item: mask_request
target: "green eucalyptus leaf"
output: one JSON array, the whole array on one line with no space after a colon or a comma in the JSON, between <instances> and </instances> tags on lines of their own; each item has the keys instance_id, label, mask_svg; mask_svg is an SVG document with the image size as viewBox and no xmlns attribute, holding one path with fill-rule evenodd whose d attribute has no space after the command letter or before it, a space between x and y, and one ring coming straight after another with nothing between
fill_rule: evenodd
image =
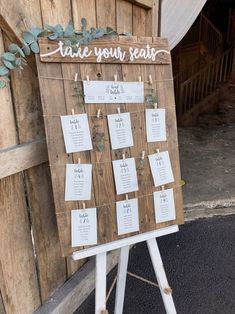
<instances>
[{"instance_id":1,"label":"green eucalyptus leaf","mask_svg":"<svg viewBox=\"0 0 235 314\"><path fill-rule=\"evenodd\" d=\"M100 143L99 142L96 146L98 151L101 152L105 151L104 150L104 145Z\"/></svg>"},{"instance_id":2,"label":"green eucalyptus leaf","mask_svg":"<svg viewBox=\"0 0 235 314\"><path fill-rule=\"evenodd\" d=\"M74 32L74 28L72 22L70 21L67 26L64 32L64 37L73 37L75 33Z\"/></svg>"},{"instance_id":3,"label":"green eucalyptus leaf","mask_svg":"<svg viewBox=\"0 0 235 314\"><path fill-rule=\"evenodd\" d=\"M4 66L0 66L0 76L5 76L9 74L9 72L8 68Z\"/></svg>"},{"instance_id":4,"label":"green eucalyptus leaf","mask_svg":"<svg viewBox=\"0 0 235 314\"><path fill-rule=\"evenodd\" d=\"M15 68L15 67L10 61L4 60L3 59L3 64L9 69L11 70Z\"/></svg>"},{"instance_id":5,"label":"green eucalyptus leaf","mask_svg":"<svg viewBox=\"0 0 235 314\"><path fill-rule=\"evenodd\" d=\"M105 32L102 28L98 28L96 31L95 37L93 37L97 39L103 37L105 33Z\"/></svg>"},{"instance_id":6,"label":"green eucalyptus leaf","mask_svg":"<svg viewBox=\"0 0 235 314\"><path fill-rule=\"evenodd\" d=\"M86 18L83 17L81 20L81 23L82 27L86 29L87 25L87 21Z\"/></svg>"},{"instance_id":7,"label":"green eucalyptus leaf","mask_svg":"<svg viewBox=\"0 0 235 314\"><path fill-rule=\"evenodd\" d=\"M38 54L40 50L39 51L39 46L37 42L35 42L31 44L30 47L32 51L36 54Z\"/></svg>"},{"instance_id":8,"label":"green eucalyptus leaf","mask_svg":"<svg viewBox=\"0 0 235 314\"><path fill-rule=\"evenodd\" d=\"M14 54L18 53L23 57L25 57L25 55L22 49L16 44L12 43L13 44L10 44L8 48L9 52L13 53Z\"/></svg>"},{"instance_id":9,"label":"green eucalyptus leaf","mask_svg":"<svg viewBox=\"0 0 235 314\"><path fill-rule=\"evenodd\" d=\"M15 65L18 66L20 66L22 63L22 59L21 58L17 58L15 61Z\"/></svg>"},{"instance_id":10,"label":"green eucalyptus leaf","mask_svg":"<svg viewBox=\"0 0 235 314\"><path fill-rule=\"evenodd\" d=\"M54 32L58 34L58 37L63 37L64 32L63 27L59 24L54 27Z\"/></svg>"},{"instance_id":11,"label":"green eucalyptus leaf","mask_svg":"<svg viewBox=\"0 0 235 314\"><path fill-rule=\"evenodd\" d=\"M55 30L56 29L52 26L48 24L45 24L45 29L51 32L54 32Z\"/></svg>"},{"instance_id":12,"label":"green eucalyptus leaf","mask_svg":"<svg viewBox=\"0 0 235 314\"><path fill-rule=\"evenodd\" d=\"M30 31L33 35L35 38L36 38L44 32L45 31L41 28L37 27L33 27Z\"/></svg>"},{"instance_id":13,"label":"green eucalyptus leaf","mask_svg":"<svg viewBox=\"0 0 235 314\"><path fill-rule=\"evenodd\" d=\"M14 54L10 52L6 52L2 54L3 61L4 60L9 61L12 62L10 61L15 61L15 57L16 58Z\"/></svg>"},{"instance_id":14,"label":"green eucalyptus leaf","mask_svg":"<svg viewBox=\"0 0 235 314\"><path fill-rule=\"evenodd\" d=\"M36 39L34 35L30 32L28 31L26 31L22 33L22 36L25 42L29 44L34 43L32 42L36 41Z\"/></svg>"},{"instance_id":15,"label":"green eucalyptus leaf","mask_svg":"<svg viewBox=\"0 0 235 314\"><path fill-rule=\"evenodd\" d=\"M58 36L59 38L58 33L55 32L51 34L47 37L51 40L54 40L58 38Z\"/></svg>"},{"instance_id":16,"label":"green eucalyptus leaf","mask_svg":"<svg viewBox=\"0 0 235 314\"><path fill-rule=\"evenodd\" d=\"M23 45L22 49L25 55L28 56L29 56L31 52L29 47L27 43L23 40Z\"/></svg>"},{"instance_id":17,"label":"green eucalyptus leaf","mask_svg":"<svg viewBox=\"0 0 235 314\"><path fill-rule=\"evenodd\" d=\"M0 80L0 88L2 88L6 87L6 81L4 80Z\"/></svg>"}]
</instances>

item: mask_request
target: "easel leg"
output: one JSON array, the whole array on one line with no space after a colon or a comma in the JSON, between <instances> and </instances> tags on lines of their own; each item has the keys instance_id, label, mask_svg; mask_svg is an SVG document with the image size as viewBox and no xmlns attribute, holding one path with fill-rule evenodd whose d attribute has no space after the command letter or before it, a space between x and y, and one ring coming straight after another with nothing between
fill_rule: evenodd
<instances>
[{"instance_id":1,"label":"easel leg","mask_svg":"<svg viewBox=\"0 0 235 314\"><path fill-rule=\"evenodd\" d=\"M114 313L117 314L122 314L123 310L124 300L125 289L127 272L128 261L129 253L129 246L125 246L120 249L120 254L118 268L117 284L116 289L115 305L115 309Z\"/></svg>"},{"instance_id":2,"label":"easel leg","mask_svg":"<svg viewBox=\"0 0 235 314\"><path fill-rule=\"evenodd\" d=\"M105 252L98 254L96 256L96 281L95 300L95 314L101 314L103 310L104 312L106 309L106 266L107 254L108 253Z\"/></svg>"},{"instance_id":3,"label":"easel leg","mask_svg":"<svg viewBox=\"0 0 235 314\"><path fill-rule=\"evenodd\" d=\"M165 272L161 257L156 240L155 238L147 240L147 242L148 248L152 262L155 273L159 286L162 297L166 311L167 314L176 314L176 311L174 303L172 296L171 289L169 286Z\"/></svg>"}]
</instances>

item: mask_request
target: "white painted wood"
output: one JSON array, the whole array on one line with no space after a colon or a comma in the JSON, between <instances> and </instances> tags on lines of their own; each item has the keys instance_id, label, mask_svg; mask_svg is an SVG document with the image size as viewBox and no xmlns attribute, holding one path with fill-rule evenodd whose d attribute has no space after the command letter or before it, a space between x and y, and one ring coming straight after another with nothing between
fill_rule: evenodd
<instances>
[{"instance_id":1,"label":"white painted wood","mask_svg":"<svg viewBox=\"0 0 235 314\"><path fill-rule=\"evenodd\" d=\"M106 309L106 271L107 253L103 252L96 255L96 281L95 300L95 314L101 314L103 310L104 312Z\"/></svg>"},{"instance_id":2,"label":"white painted wood","mask_svg":"<svg viewBox=\"0 0 235 314\"><path fill-rule=\"evenodd\" d=\"M162 2L161 19L161 37L165 37L168 38L169 43L171 50L177 45L187 32L201 11L207 0L165 0Z\"/></svg>"},{"instance_id":3,"label":"white painted wood","mask_svg":"<svg viewBox=\"0 0 235 314\"><path fill-rule=\"evenodd\" d=\"M164 268L161 257L155 237L151 239L147 240L148 249L149 251L153 266L158 283L162 297L164 303L165 309L167 314L176 314L176 311L174 303L172 296L171 290L168 283Z\"/></svg>"},{"instance_id":4,"label":"white painted wood","mask_svg":"<svg viewBox=\"0 0 235 314\"><path fill-rule=\"evenodd\" d=\"M124 301L125 289L126 284L127 268L128 264L129 252L130 247L129 246L125 246L120 249L120 254L118 267L117 284L116 288L115 307L114 314L122 314L123 310Z\"/></svg>"},{"instance_id":5,"label":"white painted wood","mask_svg":"<svg viewBox=\"0 0 235 314\"><path fill-rule=\"evenodd\" d=\"M85 249L81 251L74 252L72 256L73 260L77 260L88 257L96 255L100 253L118 249L124 246L128 246L154 238L162 236L176 232L179 230L178 225L173 225L168 227L153 231L137 235L123 239L115 241L105 244L99 245L95 247Z\"/></svg>"}]
</instances>

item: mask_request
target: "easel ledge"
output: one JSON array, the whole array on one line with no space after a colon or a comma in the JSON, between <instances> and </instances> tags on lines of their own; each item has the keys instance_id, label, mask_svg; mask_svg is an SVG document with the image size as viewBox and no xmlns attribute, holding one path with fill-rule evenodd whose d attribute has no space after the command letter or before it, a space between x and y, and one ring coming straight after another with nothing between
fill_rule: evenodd
<instances>
[{"instance_id":1,"label":"easel ledge","mask_svg":"<svg viewBox=\"0 0 235 314\"><path fill-rule=\"evenodd\" d=\"M85 249L81 251L74 252L72 255L72 260L77 260L85 258L96 255L101 253L119 249L125 246L129 246L138 243L149 240L150 239L155 238L173 233L180 231L178 225L173 225L168 227L167 227L137 235L127 238L115 241L95 247Z\"/></svg>"}]
</instances>

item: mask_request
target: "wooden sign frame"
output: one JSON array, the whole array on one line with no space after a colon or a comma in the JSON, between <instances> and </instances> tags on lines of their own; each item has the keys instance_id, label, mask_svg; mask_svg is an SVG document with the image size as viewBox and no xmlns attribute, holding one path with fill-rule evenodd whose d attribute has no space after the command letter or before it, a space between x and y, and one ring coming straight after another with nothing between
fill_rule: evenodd
<instances>
[{"instance_id":1,"label":"wooden sign frame","mask_svg":"<svg viewBox=\"0 0 235 314\"><path fill-rule=\"evenodd\" d=\"M112 47L131 47L146 48L146 45L166 52L154 61L137 59L134 63L127 59L123 62L112 59L104 59L100 63L88 59L84 62L75 58L55 57L37 57L37 63L46 134L54 197L60 241L63 256L71 255L75 251L86 251L84 247L71 248L71 209L82 209L82 202L64 201L65 177L65 165L69 163L77 163L78 158L84 163L93 163L93 176L92 199L85 202L87 207L97 207L98 233L98 243L95 247L137 235L151 232L174 225L183 223L183 210L176 121L172 71L169 46L166 39L147 37L119 37L101 39L91 45L104 48L112 43ZM152 85L157 95L159 108L166 108L167 142L147 143L146 137L144 109L150 107L146 104L92 104L78 105L77 99L74 95L74 88L89 76L89 80L98 80L113 81L116 74L119 81L138 81L138 76L147 84L150 74L153 81ZM129 198L137 197L139 202L140 232L118 236L117 231L115 201L126 199L124 195L116 196L111 160L121 159L123 154L127 157L135 157L138 166L137 159L141 157L143 151L145 151L145 160L143 174L138 173L139 185L139 192L129 193ZM169 150L175 182L165 185L165 189L173 187L176 210L176 220L156 224L155 219L153 201L153 192L161 189L154 187L147 156L156 152L156 148L162 151ZM60 119L61 115L71 114L72 109L77 114L87 112L91 132L94 142L97 129L105 134L104 151L95 150L70 154L66 154ZM112 151L110 147L110 142L107 125L107 114L117 113L117 106L124 112L130 112L131 116L134 141L134 147ZM45 51L53 51L56 44L43 38L40 42L40 53L45 55ZM101 116L97 118L97 110L101 108ZM75 73L78 74L78 82L74 82Z\"/></svg>"}]
</instances>

